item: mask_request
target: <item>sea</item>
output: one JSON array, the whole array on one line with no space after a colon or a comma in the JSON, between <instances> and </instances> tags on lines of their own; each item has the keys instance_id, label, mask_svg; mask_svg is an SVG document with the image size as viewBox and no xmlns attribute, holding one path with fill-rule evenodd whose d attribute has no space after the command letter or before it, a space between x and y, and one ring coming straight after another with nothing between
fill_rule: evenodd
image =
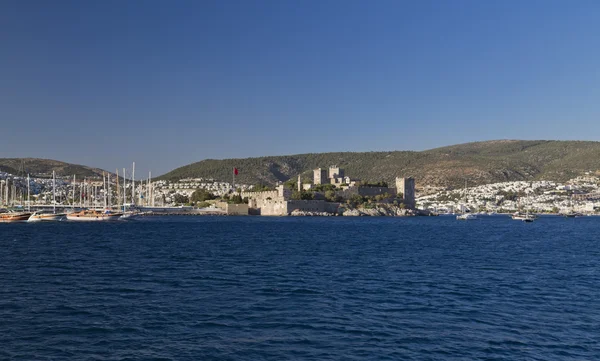
<instances>
[{"instance_id":1,"label":"sea","mask_svg":"<svg viewBox=\"0 0 600 361\"><path fill-rule=\"evenodd\" d=\"M530 224L512 220L507 216L487 216L474 221L458 221L453 217L233 217L171 216L105 223L64 222L28 224L0 224L0 360L546 360L600 360L600 217L567 218L546 216Z\"/></svg>"}]
</instances>

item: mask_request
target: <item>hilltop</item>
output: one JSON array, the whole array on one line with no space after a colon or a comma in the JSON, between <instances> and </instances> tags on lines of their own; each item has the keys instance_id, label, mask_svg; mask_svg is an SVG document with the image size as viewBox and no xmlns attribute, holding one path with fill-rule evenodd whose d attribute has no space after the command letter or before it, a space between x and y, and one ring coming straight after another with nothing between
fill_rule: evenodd
<instances>
[{"instance_id":1,"label":"hilltop","mask_svg":"<svg viewBox=\"0 0 600 361\"><path fill-rule=\"evenodd\" d=\"M75 175L80 179L87 177L102 177L103 169L93 168L49 159L29 158L0 158L0 171L20 176L26 176L28 173L32 176L44 178L52 176L52 171L55 170L58 177L71 177Z\"/></svg>"},{"instance_id":2,"label":"hilltop","mask_svg":"<svg viewBox=\"0 0 600 361\"><path fill-rule=\"evenodd\" d=\"M233 166L240 170L235 182L250 184L265 183L270 184L302 175L303 179L312 179L313 168L335 165L345 168L347 175L353 178L372 181L384 180L390 182L397 176L413 176L420 185L455 187L464 184L464 180L468 179L470 185L479 185L498 182L541 179L559 181L564 181L588 171L594 172L600 169L600 142L584 141L547 141L498 140L462 144L421 151L356 152L319 153L220 160L209 159L183 166L163 175L158 179L177 180L183 178L212 178L223 181L231 181Z\"/></svg>"}]
</instances>

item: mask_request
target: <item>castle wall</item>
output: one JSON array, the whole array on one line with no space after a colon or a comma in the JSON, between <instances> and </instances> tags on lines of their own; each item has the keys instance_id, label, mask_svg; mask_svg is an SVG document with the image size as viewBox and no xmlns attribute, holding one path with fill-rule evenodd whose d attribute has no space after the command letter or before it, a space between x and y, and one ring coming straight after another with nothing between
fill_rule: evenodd
<instances>
[{"instance_id":1,"label":"castle wall","mask_svg":"<svg viewBox=\"0 0 600 361\"><path fill-rule=\"evenodd\" d=\"M337 196L338 195L345 199L348 199L354 195L359 195L364 197L367 196L373 197L374 196L381 195L387 193L393 196L397 195L396 194L396 189L388 187L363 187L360 186L356 187L350 187L342 191L335 192Z\"/></svg>"},{"instance_id":2,"label":"castle wall","mask_svg":"<svg viewBox=\"0 0 600 361\"><path fill-rule=\"evenodd\" d=\"M279 190L275 190L271 191L251 192L242 192L241 195L242 198L248 198L248 206L251 208L260 208L260 204L264 203L269 198L272 200L280 200L280 194Z\"/></svg>"},{"instance_id":3,"label":"castle wall","mask_svg":"<svg viewBox=\"0 0 600 361\"><path fill-rule=\"evenodd\" d=\"M247 204L226 204L225 209L226 214L229 215L248 215L249 213L249 208Z\"/></svg>"}]
</instances>

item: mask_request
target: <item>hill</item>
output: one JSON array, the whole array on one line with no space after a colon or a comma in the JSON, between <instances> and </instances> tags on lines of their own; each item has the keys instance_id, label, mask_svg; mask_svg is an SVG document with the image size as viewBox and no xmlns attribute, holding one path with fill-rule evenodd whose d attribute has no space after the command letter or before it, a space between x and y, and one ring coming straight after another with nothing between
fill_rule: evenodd
<instances>
[{"instance_id":1,"label":"hill","mask_svg":"<svg viewBox=\"0 0 600 361\"><path fill-rule=\"evenodd\" d=\"M29 173L31 176L40 177L51 177L53 169L59 177L71 177L75 175L80 179L86 177L90 178L97 177L102 177L103 170L97 168L93 168L81 165L72 164L54 160L34 158L0 158L0 171L10 173L14 175L25 176Z\"/></svg>"},{"instance_id":2,"label":"hill","mask_svg":"<svg viewBox=\"0 0 600 361\"><path fill-rule=\"evenodd\" d=\"M181 167L163 175L159 179L177 180L182 178L195 177L212 178L224 181L231 181L233 166L240 170L236 182L251 184L272 184L278 181L285 181L300 174L305 179L312 179L313 168L335 165L345 168L346 174L352 178L373 181L384 180L390 182L397 176L413 176L419 185L454 187L464 184L464 180L468 179L470 185L476 185L507 181L547 179L546 180L564 181L588 171L600 171L600 142L584 141L543 141L497 140L462 144L421 151L357 152L322 153L219 160L208 159Z\"/></svg>"}]
</instances>

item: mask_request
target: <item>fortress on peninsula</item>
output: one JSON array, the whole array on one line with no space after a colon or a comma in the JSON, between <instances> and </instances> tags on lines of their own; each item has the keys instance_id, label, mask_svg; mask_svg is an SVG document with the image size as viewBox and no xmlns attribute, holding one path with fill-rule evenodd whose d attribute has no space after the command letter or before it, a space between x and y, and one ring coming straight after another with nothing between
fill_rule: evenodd
<instances>
[{"instance_id":1,"label":"fortress on peninsula","mask_svg":"<svg viewBox=\"0 0 600 361\"><path fill-rule=\"evenodd\" d=\"M375 185L353 179L345 175L345 170L337 166L332 166L327 169L323 168L314 169L312 183L302 183L299 175L296 190L288 188L283 184L277 185L276 190L256 192L247 191L240 193L242 197L248 197L248 206L251 212L262 215L282 216L289 215L294 211L337 213L341 203L354 197L369 197L378 199L383 202L394 199L400 199L407 209L415 209L415 180L411 177L396 177L394 187ZM323 189L326 184L328 189L334 192L337 201L327 201ZM312 192L314 199L294 199L303 192Z\"/></svg>"}]
</instances>

